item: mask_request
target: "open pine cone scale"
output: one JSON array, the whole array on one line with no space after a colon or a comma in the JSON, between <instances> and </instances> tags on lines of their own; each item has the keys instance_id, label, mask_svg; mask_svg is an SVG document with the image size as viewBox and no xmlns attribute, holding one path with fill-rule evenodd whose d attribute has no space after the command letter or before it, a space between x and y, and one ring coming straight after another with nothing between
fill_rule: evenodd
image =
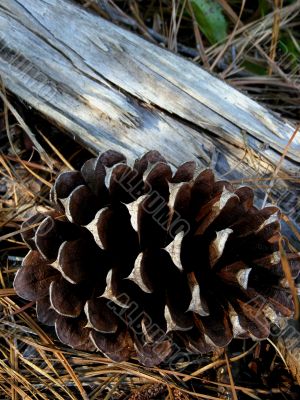
<instances>
[{"instance_id":1,"label":"open pine cone scale","mask_svg":"<svg viewBox=\"0 0 300 400\"><path fill-rule=\"evenodd\" d=\"M115 361L123 361L135 355L143 365L156 365L166 359L177 348L184 348L187 352L206 353L217 347L225 347L234 338L266 338L270 332L270 324L279 316L289 317L293 315L294 305L282 271L278 249L280 234L279 210L273 206L257 209L253 204L253 191L247 187L234 188L228 181L216 181L212 170L204 170L195 177L195 162L186 162L175 171L157 151L148 152L130 167L121 153L108 151L86 162L80 171L62 172L57 179L49 195L56 209L46 214L37 214L23 224L23 239L31 249L15 277L14 286L20 297L36 302L37 316L40 322L55 326L57 336L63 343L82 350L99 350ZM298 256L289 255L293 277L298 275L300 267Z\"/></svg>"}]
</instances>

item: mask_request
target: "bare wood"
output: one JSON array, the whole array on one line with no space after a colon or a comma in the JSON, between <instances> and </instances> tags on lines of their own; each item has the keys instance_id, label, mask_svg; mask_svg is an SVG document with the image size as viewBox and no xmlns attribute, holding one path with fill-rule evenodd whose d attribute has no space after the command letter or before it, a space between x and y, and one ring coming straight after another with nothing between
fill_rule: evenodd
<instances>
[{"instance_id":1,"label":"bare wood","mask_svg":"<svg viewBox=\"0 0 300 400\"><path fill-rule=\"evenodd\" d=\"M236 146L241 152L247 146L269 163L276 164L288 140L294 131L293 127L247 97L192 63L141 39L137 36L85 11L66 0L2 0L0 7L1 47L0 70L3 80L8 88L79 138L89 147L97 151L101 148L114 146L123 150L129 155L136 155L154 146L163 150L175 164L192 156L206 158L202 148L213 143L211 133L217 135L227 150L233 152L229 144ZM295 171L298 166L293 164L300 162L300 142L297 137L288 152L292 162L284 162L285 171Z\"/></svg>"}]
</instances>

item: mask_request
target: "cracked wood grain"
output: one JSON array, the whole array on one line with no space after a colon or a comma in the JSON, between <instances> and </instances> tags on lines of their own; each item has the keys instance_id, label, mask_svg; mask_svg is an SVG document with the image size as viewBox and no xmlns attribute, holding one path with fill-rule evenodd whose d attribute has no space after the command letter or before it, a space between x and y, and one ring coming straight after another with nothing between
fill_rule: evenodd
<instances>
[{"instance_id":1,"label":"cracked wood grain","mask_svg":"<svg viewBox=\"0 0 300 400\"><path fill-rule=\"evenodd\" d=\"M275 165L295 128L252 100L192 63L141 39L137 36L85 11L67 0L2 0L0 7L1 46L0 71L7 87L39 110L71 131L90 147L95 149L99 146L116 145L136 155L149 147L157 146L171 154L171 161L187 159L190 154L197 156L201 151L201 141L213 140L210 134L217 135L228 149L232 144L240 150L245 148L245 133L247 137L247 144L258 156ZM287 171L295 171L300 161L300 142L297 137L289 151L290 161L285 162L283 168Z\"/></svg>"}]
</instances>

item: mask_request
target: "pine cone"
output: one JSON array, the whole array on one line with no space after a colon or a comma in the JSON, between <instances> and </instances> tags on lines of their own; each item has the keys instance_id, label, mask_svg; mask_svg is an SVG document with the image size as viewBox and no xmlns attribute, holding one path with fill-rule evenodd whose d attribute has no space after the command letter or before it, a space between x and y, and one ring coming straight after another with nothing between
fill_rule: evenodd
<instances>
[{"instance_id":1,"label":"pine cone","mask_svg":"<svg viewBox=\"0 0 300 400\"><path fill-rule=\"evenodd\" d=\"M279 210L273 206L257 209L253 204L253 191L248 187L233 188L227 181L216 181L211 170L205 170L195 177L195 162L187 162L174 171L157 151L148 152L130 168L123 155L114 151L108 151L86 162L80 171L64 172L59 175L51 191L51 199L55 205L55 211L34 216L25 222L23 237L30 250L15 278L14 287L21 298L36 302L37 317L42 324L55 325L57 336L63 343L78 349L92 351L97 349L115 361L126 360L133 356L146 366L158 364L181 346L188 352L206 353L217 347L224 347L234 338L266 338L270 332L270 322L276 315L292 317L294 306L290 292L285 283L278 250L278 241L280 237ZM300 263L296 258L291 263L293 277L298 275Z\"/></svg>"}]
</instances>

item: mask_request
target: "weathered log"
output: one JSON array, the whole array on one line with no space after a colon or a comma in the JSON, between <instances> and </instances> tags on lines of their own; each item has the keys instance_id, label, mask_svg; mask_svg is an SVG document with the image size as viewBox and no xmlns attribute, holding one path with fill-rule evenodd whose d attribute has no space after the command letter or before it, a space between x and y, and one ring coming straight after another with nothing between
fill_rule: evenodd
<instances>
[{"instance_id":1,"label":"weathered log","mask_svg":"<svg viewBox=\"0 0 300 400\"><path fill-rule=\"evenodd\" d=\"M233 179L257 178L263 175L272 176L295 129L292 125L196 65L90 13L67 0L2 0L0 4L0 74L6 87L33 107L62 127L73 137L95 153L110 148L122 151L130 158L138 156L150 149L158 149L175 165L187 160L196 159L200 167L211 165L218 175ZM290 146L280 169L279 176L287 178L298 173L300 162L300 139L297 135ZM290 188L284 180L276 180L269 199L275 198L282 208L291 211L291 203L282 200L282 194L292 196L294 219L298 216L298 193L296 188ZM256 190L261 199L263 194Z\"/></svg>"},{"instance_id":2,"label":"weathered log","mask_svg":"<svg viewBox=\"0 0 300 400\"><path fill-rule=\"evenodd\" d=\"M192 63L141 39L137 36L85 11L66 0L3 0L0 6L1 48L0 71L7 87L39 110L53 119L77 136L91 148L98 151L100 147L115 146L134 156L147 148L160 147L176 164L192 155L202 157L205 146L215 143L211 134L216 135L231 153L235 153L231 146L235 146L241 151L248 147L265 160L276 164L294 128L252 100ZM295 172L300 161L300 142L297 137L288 151L290 161L285 163L285 169Z\"/></svg>"}]
</instances>

